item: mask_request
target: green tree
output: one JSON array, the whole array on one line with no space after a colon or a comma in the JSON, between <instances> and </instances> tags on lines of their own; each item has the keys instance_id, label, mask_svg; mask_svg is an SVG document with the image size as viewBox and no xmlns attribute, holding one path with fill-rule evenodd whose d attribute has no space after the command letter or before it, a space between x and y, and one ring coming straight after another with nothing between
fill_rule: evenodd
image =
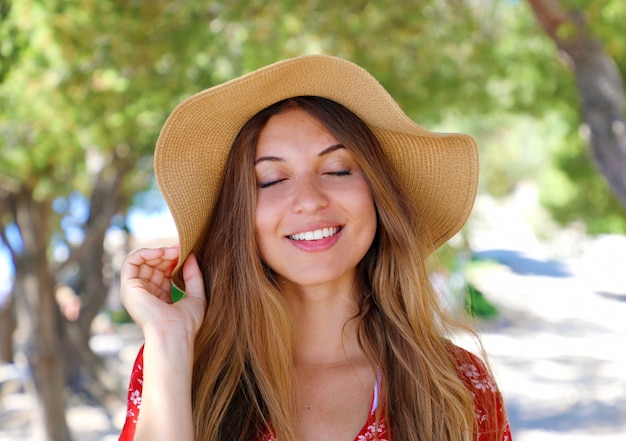
<instances>
[{"instance_id":1,"label":"green tree","mask_svg":"<svg viewBox=\"0 0 626 441\"><path fill-rule=\"evenodd\" d=\"M16 271L14 288L21 325L27 337L24 349L33 373L42 425L48 439L67 440L69 436L64 417L64 387L70 377L94 396L101 399L115 387L88 346L90 322L104 303L108 282L103 275L103 238L113 216L125 214L133 194L146 186L151 169L149 160L158 131L166 115L182 97L275 60L300 53L327 51L357 59L365 59L367 45L360 41L370 39L386 27L396 27L391 41L377 43L369 65L391 78L398 74L411 77L410 59L396 66L384 49L396 45L414 56L418 51L404 37L409 25L400 23L402 10L395 5L386 17L383 7L325 4L323 13L310 14L311 3L279 3L275 5L207 5L200 1L108 2L58 2L25 0L4 9L3 31L8 37L3 44L10 46L3 63L1 143L2 239L11 252ZM79 321L69 322L60 315L54 296L54 289L68 274L78 274L78 291L82 301ZM85 201L89 211L82 219L72 215L72 193ZM6 231L12 229L20 234L19 245L9 239ZM453 76L452 58L443 64L447 77ZM349 16L350 26L341 26L344 17ZM339 28L345 31L342 36L332 36ZM59 250L64 251L64 259L56 259ZM441 77L439 72L430 72L431 78Z\"/></svg>"},{"instance_id":2,"label":"green tree","mask_svg":"<svg viewBox=\"0 0 626 441\"><path fill-rule=\"evenodd\" d=\"M11 38L2 43L11 49L2 70L5 74L0 91L2 101L0 179L2 214L1 238L11 253L15 269L14 290L20 326L27 338L23 350L29 362L36 394L41 439L65 440L70 438L64 416L64 388L69 381L100 400L115 392L115 386L88 345L91 321L103 304L108 288L103 273L103 238L115 214L125 215L132 194L146 187L151 171L149 158L162 121L181 95L198 89L198 82L211 83L198 67L199 48L212 41L204 20L211 15L201 7L181 9L176 2L123 3L115 2L65 2L62 7L54 2L24 1L7 6L2 28ZM78 290L82 301L79 319L72 323L62 318L55 300L55 286L63 281L67 273L79 274ZM88 211L83 219L75 219L68 210L59 209L72 193L83 195ZM11 240L8 229L18 233L20 240ZM54 258L59 250L65 250L65 259ZM75 223L69 228L60 225L69 220Z\"/></svg>"},{"instance_id":3,"label":"green tree","mask_svg":"<svg viewBox=\"0 0 626 441\"><path fill-rule=\"evenodd\" d=\"M471 131L498 148L509 120L501 114L526 115L528 125L531 118L577 121L577 114L571 110L575 87L532 21L530 13L522 4L432 0L371 2L316 0L268 2L260 1L209 3L198 0L154 0L149 2L20 0L0 0L0 239L10 250L16 270L14 290L20 324L28 336L25 352L32 367L46 439L63 440L70 439L63 415L63 389L70 378L84 378L78 384L94 396L103 400L115 387L88 345L91 320L103 305L110 281L103 273L103 240L112 218L125 216L135 194L150 183L152 150L159 130L168 113L183 97L276 60L306 53L326 53L346 57L369 69L417 122L432 128L471 124ZM82 302L79 320L71 323L61 316L54 298L54 287L76 273ZM529 161L523 171L503 154L515 149L499 150L503 161L492 166L491 183L532 173L539 160ZM624 37L610 33L611 46L618 49ZM74 213L75 201L88 208L82 216ZM497 155L484 155L489 162Z\"/></svg>"},{"instance_id":4,"label":"green tree","mask_svg":"<svg viewBox=\"0 0 626 441\"><path fill-rule=\"evenodd\" d=\"M3 104L0 121L0 181L2 214L0 236L11 254L15 268L14 292L20 325L26 337L23 350L30 364L38 406L39 439L69 440L64 414L64 387L68 382L102 401L116 388L88 345L91 321L104 303L109 281L103 275L103 240L114 216L125 216L133 195L148 186L153 146L165 116L185 96L288 54L273 49L270 60L243 49L247 33L244 22L228 21L227 9L200 1L104 2L44 2L26 0L3 7L3 75L0 94ZM55 301L55 286L67 280L67 274L77 274L82 309L76 323L63 318ZM88 208L83 217L73 215L71 200L79 200ZM243 61L246 53L252 61Z\"/></svg>"},{"instance_id":5,"label":"green tree","mask_svg":"<svg viewBox=\"0 0 626 441\"><path fill-rule=\"evenodd\" d=\"M536 19L558 50L566 68L573 73L579 98L580 116L574 120L589 151L589 155L583 150L580 138L576 136L568 136L572 148L561 149L558 155L561 173L555 173L548 183L563 190L559 192L560 198L548 197L546 201L557 219L565 223L579 217L585 218L592 232L615 231L626 232L626 121L624 115L624 78L626 67L623 56L626 50L626 43L621 32L621 24L626 17L626 7L622 1L574 0L565 1L549 0L528 0ZM607 182L600 182L596 174L591 172L589 157ZM611 189L613 196L607 196L606 185Z\"/></svg>"}]
</instances>

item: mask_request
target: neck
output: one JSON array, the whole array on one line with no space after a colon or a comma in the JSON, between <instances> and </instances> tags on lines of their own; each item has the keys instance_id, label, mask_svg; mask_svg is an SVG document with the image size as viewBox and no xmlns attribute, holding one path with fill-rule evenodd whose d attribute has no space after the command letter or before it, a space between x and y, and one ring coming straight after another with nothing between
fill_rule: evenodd
<instances>
[{"instance_id":1,"label":"neck","mask_svg":"<svg viewBox=\"0 0 626 441\"><path fill-rule=\"evenodd\" d=\"M336 366L345 364L361 358L363 354L357 339L357 322L354 318L358 311L357 301L353 288L351 286L342 288L335 287L331 289L326 287L304 288L287 288L285 292L289 307L295 326L295 344L294 353L296 366Z\"/></svg>"}]
</instances>

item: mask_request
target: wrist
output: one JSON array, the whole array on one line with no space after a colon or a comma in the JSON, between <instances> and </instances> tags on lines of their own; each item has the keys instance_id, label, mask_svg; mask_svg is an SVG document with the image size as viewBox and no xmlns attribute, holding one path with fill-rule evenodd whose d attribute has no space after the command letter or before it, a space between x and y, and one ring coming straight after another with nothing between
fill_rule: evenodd
<instances>
[{"instance_id":1,"label":"wrist","mask_svg":"<svg viewBox=\"0 0 626 441\"><path fill-rule=\"evenodd\" d=\"M186 351L193 352L193 350L195 335L193 331L183 326L177 327L155 326L147 326L142 329L146 343L150 345L165 351L178 351L176 352Z\"/></svg>"},{"instance_id":2,"label":"wrist","mask_svg":"<svg viewBox=\"0 0 626 441\"><path fill-rule=\"evenodd\" d=\"M150 391L159 396L168 396L169 391L178 390L177 395L181 393L186 394L190 389L191 379L193 368L193 340L186 332L171 330L165 332L156 331L145 333L144 353L144 379L148 384L152 384ZM179 402L177 399L172 402Z\"/></svg>"},{"instance_id":3,"label":"wrist","mask_svg":"<svg viewBox=\"0 0 626 441\"><path fill-rule=\"evenodd\" d=\"M191 386L193 366L193 336L183 328L166 329L158 328L144 329L145 343L143 353L143 392L137 427L137 439L161 440L182 439L193 439L193 430L191 400Z\"/></svg>"}]
</instances>

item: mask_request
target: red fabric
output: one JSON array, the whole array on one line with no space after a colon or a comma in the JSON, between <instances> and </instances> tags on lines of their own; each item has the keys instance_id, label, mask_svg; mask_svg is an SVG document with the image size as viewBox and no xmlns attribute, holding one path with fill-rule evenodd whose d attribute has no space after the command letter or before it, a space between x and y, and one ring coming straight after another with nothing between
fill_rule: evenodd
<instances>
[{"instance_id":1,"label":"red fabric","mask_svg":"<svg viewBox=\"0 0 626 441\"><path fill-rule=\"evenodd\" d=\"M494 381L481 360L473 354L460 348L453 346L451 350L457 362L459 376L471 392L474 402L478 431L475 436L475 441L511 441L512 437L502 397ZM119 441L133 441L137 419L140 410L143 384L143 348L141 348L134 365L129 385L127 414L125 423ZM389 441L391 431L387 428L384 417L376 425L375 416L375 403L369 417L355 441ZM270 432L261 437L259 441L275 441Z\"/></svg>"},{"instance_id":2,"label":"red fabric","mask_svg":"<svg viewBox=\"0 0 626 441\"><path fill-rule=\"evenodd\" d=\"M475 436L475 441L512 441L512 436L502 396L484 363L474 354L456 346L451 345L450 349L456 360L459 376L469 390L473 398L478 430Z\"/></svg>"},{"instance_id":3,"label":"red fabric","mask_svg":"<svg viewBox=\"0 0 626 441\"><path fill-rule=\"evenodd\" d=\"M127 399L127 411L125 423L120 436L119 441L133 441L138 417L141 404L143 385L143 346L142 346L135 360L130 380Z\"/></svg>"}]
</instances>

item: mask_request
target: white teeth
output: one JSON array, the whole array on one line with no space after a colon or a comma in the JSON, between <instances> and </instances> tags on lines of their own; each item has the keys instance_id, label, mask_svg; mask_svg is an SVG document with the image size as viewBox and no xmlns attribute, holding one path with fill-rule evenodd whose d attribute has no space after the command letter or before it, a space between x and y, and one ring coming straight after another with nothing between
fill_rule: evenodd
<instances>
[{"instance_id":1,"label":"white teeth","mask_svg":"<svg viewBox=\"0 0 626 441\"><path fill-rule=\"evenodd\" d=\"M288 237L293 240L308 240L306 241L314 240L318 240L332 236L338 233L340 229L339 227L332 227L330 228L326 228L310 231L304 232L289 236Z\"/></svg>"}]
</instances>

